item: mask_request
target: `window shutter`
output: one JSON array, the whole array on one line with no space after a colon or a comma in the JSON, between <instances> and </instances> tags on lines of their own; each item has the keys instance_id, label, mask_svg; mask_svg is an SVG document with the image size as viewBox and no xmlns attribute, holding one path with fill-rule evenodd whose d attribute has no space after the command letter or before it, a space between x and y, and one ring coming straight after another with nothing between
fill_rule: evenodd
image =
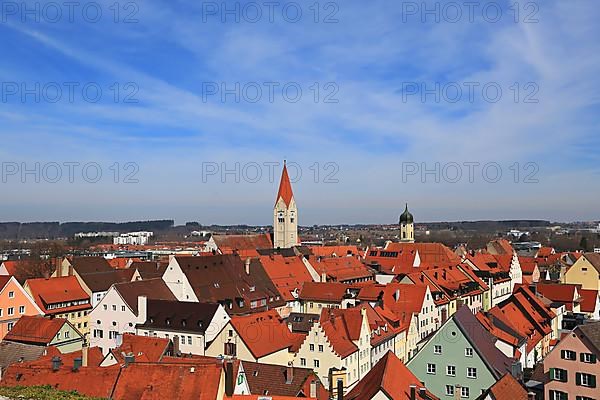
<instances>
[{"instance_id":1,"label":"window shutter","mask_svg":"<svg viewBox=\"0 0 600 400\"><path fill-rule=\"evenodd\" d=\"M594 375L590 375L590 387L595 388L596 388L596 376Z\"/></svg>"},{"instance_id":2,"label":"window shutter","mask_svg":"<svg viewBox=\"0 0 600 400\"><path fill-rule=\"evenodd\" d=\"M591 363L595 363L597 362L597 358L595 354L591 354Z\"/></svg>"},{"instance_id":3,"label":"window shutter","mask_svg":"<svg viewBox=\"0 0 600 400\"><path fill-rule=\"evenodd\" d=\"M577 372L576 375L576 383L579 387L581 384L581 373Z\"/></svg>"},{"instance_id":4,"label":"window shutter","mask_svg":"<svg viewBox=\"0 0 600 400\"><path fill-rule=\"evenodd\" d=\"M555 370L554 368L550 368L549 371L549 376L550 380L554 380L555 378L554 372Z\"/></svg>"},{"instance_id":5,"label":"window shutter","mask_svg":"<svg viewBox=\"0 0 600 400\"><path fill-rule=\"evenodd\" d=\"M585 353L581 352L583 353L580 353L580 361L583 362L584 362L585 358L583 357L585 357Z\"/></svg>"}]
</instances>

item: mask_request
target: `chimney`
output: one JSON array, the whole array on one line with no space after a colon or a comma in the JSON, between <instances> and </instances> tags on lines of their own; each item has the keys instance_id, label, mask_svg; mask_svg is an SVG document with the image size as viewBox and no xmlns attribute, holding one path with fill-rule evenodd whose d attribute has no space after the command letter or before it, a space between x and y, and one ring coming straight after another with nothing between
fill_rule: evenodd
<instances>
[{"instance_id":1,"label":"chimney","mask_svg":"<svg viewBox=\"0 0 600 400\"><path fill-rule=\"evenodd\" d=\"M533 392L529 392L528 395L528 400L535 400L536 398L536 394Z\"/></svg>"},{"instance_id":2,"label":"chimney","mask_svg":"<svg viewBox=\"0 0 600 400\"><path fill-rule=\"evenodd\" d=\"M412 384L410 386L410 400L416 400L416 385Z\"/></svg>"},{"instance_id":3,"label":"chimney","mask_svg":"<svg viewBox=\"0 0 600 400\"><path fill-rule=\"evenodd\" d=\"M317 398L317 384L318 384L316 380L312 380L310 384L310 391L309 396L312 398Z\"/></svg>"},{"instance_id":4,"label":"chimney","mask_svg":"<svg viewBox=\"0 0 600 400\"><path fill-rule=\"evenodd\" d=\"M56 356L54 357L53 357L51 361L52 363L52 370L55 372L59 370L62 363L61 358Z\"/></svg>"},{"instance_id":5,"label":"chimney","mask_svg":"<svg viewBox=\"0 0 600 400\"><path fill-rule=\"evenodd\" d=\"M337 382L337 400L343 400L344 388L343 380L342 379L338 379Z\"/></svg>"},{"instance_id":6,"label":"chimney","mask_svg":"<svg viewBox=\"0 0 600 400\"><path fill-rule=\"evenodd\" d=\"M425 387L421 387L420 389L419 387L419 395L422 399L426 399L426 389Z\"/></svg>"},{"instance_id":7,"label":"chimney","mask_svg":"<svg viewBox=\"0 0 600 400\"><path fill-rule=\"evenodd\" d=\"M291 384L293 380L294 376L293 364L292 362L288 362L286 373L286 384Z\"/></svg>"},{"instance_id":8,"label":"chimney","mask_svg":"<svg viewBox=\"0 0 600 400\"><path fill-rule=\"evenodd\" d=\"M173 346L173 356L178 356L181 354L180 349L180 337L177 335L175 335L172 340Z\"/></svg>"},{"instance_id":9,"label":"chimney","mask_svg":"<svg viewBox=\"0 0 600 400\"><path fill-rule=\"evenodd\" d=\"M82 365L82 358L78 357L74 359L72 371L75 372L79 371Z\"/></svg>"},{"instance_id":10,"label":"chimney","mask_svg":"<svg viewBox=\"0 0 600 400\"><path fill-rule=\"evenodd\" d=\"M88 365L88 346L86 345L85 344L82 348L82 367L87 367Z\"/></svg>"},{"instance_id":11,"label":"chimney","mask_svg":"<svg viewBox=\"0 0 600 400\"><path fill-rule=\"evenodd\" d=\"M145 323L147 319L147 296L138 296L138 317L141 324Z\"/></svg>"},{"instance_id":12,"label":"chimney","mask_svg":"<svg viewBox=\"0 0 600 400\"><path fill-rule=\"evenodd\" d=\"M248 276L250 273L250 263L251 261L249 257L247 259L246 257L245 264L245 271Z\"/></svg>"},{"instance_id":13,"label":"chimney","mask_svg":"<svg viewBox=\"0 0 600 400\"><path fill-rule=\"evenodd\" d=\"M234 389L233 363L231 360L227 360L225 367L225 394L229 397L233 395Z\"/></svg>"},{"instance_id":14,"label":"chimney","mask_svg":"<svg viewBox=\"0 0 600 400\"><path fill-rule=\"evenodd\" d=\"M135 357L132 352L129 354L125 355L124 360L125 358L125 367L129 366L130 364L135 362Z\"/></svg>"}]
</instances>

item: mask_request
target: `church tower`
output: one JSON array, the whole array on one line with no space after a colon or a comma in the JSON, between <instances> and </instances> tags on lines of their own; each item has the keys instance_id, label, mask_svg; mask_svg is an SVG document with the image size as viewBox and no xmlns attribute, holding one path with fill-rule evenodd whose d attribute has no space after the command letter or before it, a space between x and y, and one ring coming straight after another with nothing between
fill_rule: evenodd
<instances>
[{"instance_id":1,"label":"church tower","mask_svg":"<svg viewBox=\"0 0 600 400\"><path fill-rule=\"evenodd\" d=\"M285 160L278 192L274 209L274 248L289 248L299 244L298 235L298 214Z\"/></svg>"},{"instance_id":2,"label":"church tower","mask_svg":"<svg viewBox=\"0 0 600 400\"><path fill-rule=\"evenodd\" d=\"M401 215L399 220L400 228L400 241L407 243L414 243L414 222L413 215L408 211L408 207L406 203L405 211Z\"/></svg>"}]
</instances>

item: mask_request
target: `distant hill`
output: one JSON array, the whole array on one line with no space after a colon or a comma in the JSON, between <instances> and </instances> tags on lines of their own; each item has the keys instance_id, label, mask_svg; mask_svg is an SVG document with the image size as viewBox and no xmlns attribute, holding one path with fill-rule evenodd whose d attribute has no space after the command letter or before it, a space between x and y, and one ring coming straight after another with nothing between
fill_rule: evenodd
<instances>
[{"instance_id":1,"label":"distant hill","mask_svg":"<svg viewBox=\"0 0 600 400\"><path fill-rule=\"evenodd\" d=\"M154 221L141 221L120 223L100 222L69 222L65 223L53 222L40 222L26 223L12 222L0 223L0 239L5 240L30 239L43 239L72 238L76 233L83 232L114 232L149 231L158 232L171 229L174 225L174 220L158 220Z\"/></svg>"}]
</instances>

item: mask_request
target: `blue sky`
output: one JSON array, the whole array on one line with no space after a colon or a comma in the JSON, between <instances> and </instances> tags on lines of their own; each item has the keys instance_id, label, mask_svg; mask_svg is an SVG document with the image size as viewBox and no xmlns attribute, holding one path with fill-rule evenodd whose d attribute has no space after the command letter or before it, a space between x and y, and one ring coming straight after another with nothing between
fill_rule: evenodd
<instances>
[{"instance_id":1,"label":"blue sky","mask_svg":"<svg viewBox=\"0 0 600 400\"><path fill-rule=\"evenodd\" d=\"M265 2L187 2L175 1L120 1L118 16L112 2L79 2L71 15L64 3L37 2L4 2L0 23L0 73L2 88L0 103L0 221L127 220L173 218L178 222L270 224L277 183L269 179L270 163L288 161L303 171L294 186L302 224L394 222L408 201L417 221L534 218L562 221L599 219L600 171L599 143L600 102L600 9L586 0L526 2L482 1L471 11L461 2L344 1L340 2L279 2L271 11ZM77 163L71 183L65 163ZM221 168L235 170L239 171L221 176ZM63 175L54 180L57 164ZM257 164L263 175L254 180ZM93 183L98 167L103 176ZM421 175L422 169L435 170L439 171ZM275 88L270 102L268 87ZM219 172L207 174L216 164ZM471 180L468 164L475 169ZM231 92L222 97L223 86Z\"/></svg>"}]
</instances>

